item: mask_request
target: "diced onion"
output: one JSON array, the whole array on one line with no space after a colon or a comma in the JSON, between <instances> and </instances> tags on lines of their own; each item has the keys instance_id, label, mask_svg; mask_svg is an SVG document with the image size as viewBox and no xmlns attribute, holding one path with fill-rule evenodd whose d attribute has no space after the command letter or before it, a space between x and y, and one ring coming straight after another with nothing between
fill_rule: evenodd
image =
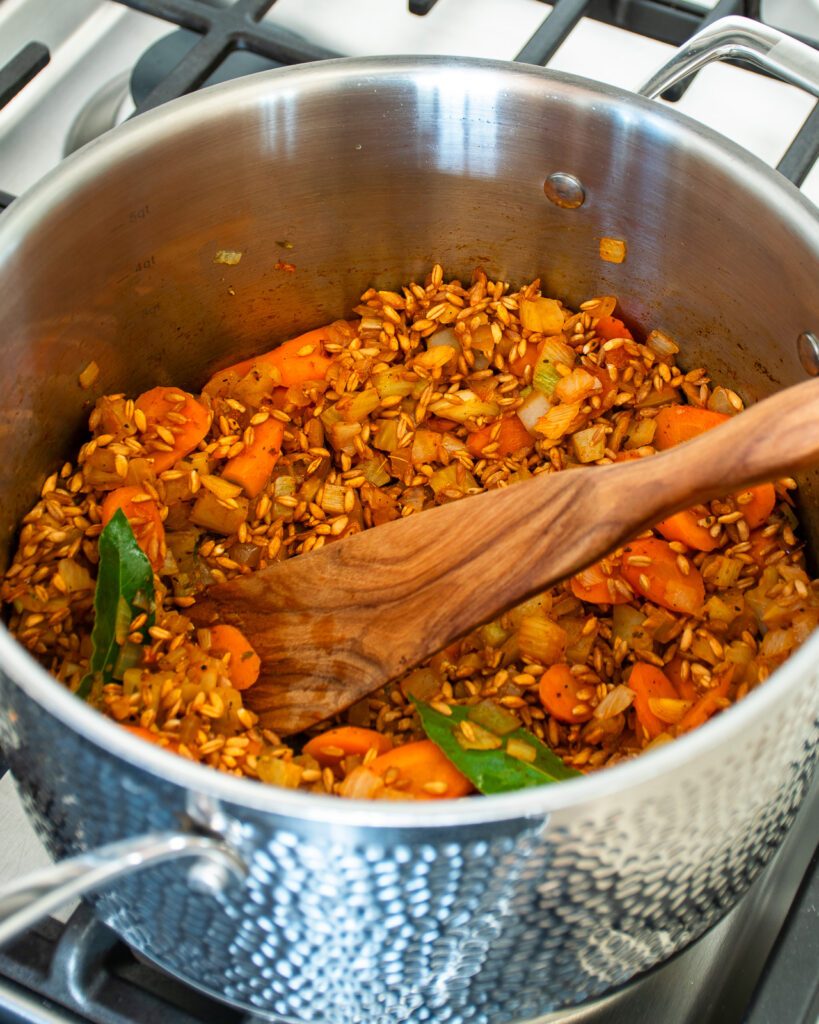
<instances>
[{"instance_id":1,"label":"diced onion","mask_svg":"<svg viewBox=\"0 0 819 1024\"><path fill-rule=\"evenodd\" d=\"M621 684L613 688L594 709L593 715L595 719L603 720L611 718L625 711L633 702L636 693L628 687Z\"/></svg>"},{"instance_id":2,"label":"diced onion","mask_svg":"<svg viewBox=\"0 0 819 1024\"><path fill-rule=\"evenodd\" d=\"M530 744L516 738L513 738L507 741L506 753L515 759L530 763L536 761L536 749Z\"/></svg>"},{"instance_id":3,"label":"diced onion","mask_svg":"<svg viewBox=\"0 0 819 1024\"><path fill-rule=\"evenodd\" d=\"M583 368L577 368L567 376L562 378L554 390L555 397L565 404L583 401L595 392L601 390L601 385L600 381Z\"/></svg>"},{"instance_id":4,"label":"diced onion","mask_svg":"<svg viewBox=\"0 0 819 1024\"><path fill-rule=\"evenodd\" d=\"M100 369L98 365L95 361L91 361L79 375L79 384L84 389L90 389L99 377Z\"/></svg>"},{"instance_id":5,"label":"diced onion","mask_svg":"<svg viewBox=\"0 0 819 1024\"><path fill-rule=\"evenodd\" d=\"M457 353L461 353L461 344L453 329L449 328L445 328L429 336L426 340L427 349L440 346L447 346L452 348Z\"/></svg>"},{"instance_id":6,"label":"diced onion","mask_svg":"<svg viewBox=\"0 0 819 1024\"><path fill-rule=\"evenodd\" d=\"M658 698L648 697L649 710L659 719L665 723L670 724L675 724L680 721L691 706L691 702L689 701L671 698Z\"/></svg>"},{"instance_id":7,"label":"diced onion","mask_svg":"<svg viewBox=\"0 0 819 1024\"><path fill-rule=\"evenodd\" d=\"M579 462L586 464L598 461L605 456L606 428L602 425L598 424L574 433L571 438L573 451Z\"/></svg>"},{"instance_id":8,"label":"diced onion","mask_svg":"<svg viewBox=\"0 0 819 1024\"><path fill-rule=\"evenodd\" d=\"M743 410L743 403L736 393L722 386L716 386L713 391L707 402L707 409L730 416L734 416Z\"/></svg>"},{"instance_id":9,"label":"diced onion","mask_svg":"<svg viewBox=\"0 0 819 1024\"><path fill-rule=\"evenodd\" d=\"M526 616L521 620L518 630L518 643L520 650L525 657L533 662L543 665L551 665L561 660L565 651L567 636L566 631L551 620L541 616Z\"/></svg>"},{"instance_id":10,"label":"diced onion","mask_svg":"<svg viewBox=\"0 0 819 1024\"><path fill-rule=\"evenodd\" d=\"M652 330L649 334L646 340L646 345L657 355L661 357L666 357L674 355L679 352L679 346L667 335L663 332L658 330Z\"/></svg>"},{"instance_id":11,"label":"diced onion","mask_svg":"<svg viewBox=\"0 0 819 1024\"><path fill-rule=\"evenodd\" d=\"M515 413L529 432L534 434L537 422L547 413L551 406L549 399L541 390L533 389Z\"/></svg>"},{"instance_id":12,"label":"diced onion","mask_svg":"<svg viewBox=\"0 0 819 1024\"><path fill-rule=\"evenodd\" d=\"M599 255L602 260L618 264L623 263L626 257L627 251L626 240L607 237L600 238L599 249Z\"/></svg>"}]
</instances>

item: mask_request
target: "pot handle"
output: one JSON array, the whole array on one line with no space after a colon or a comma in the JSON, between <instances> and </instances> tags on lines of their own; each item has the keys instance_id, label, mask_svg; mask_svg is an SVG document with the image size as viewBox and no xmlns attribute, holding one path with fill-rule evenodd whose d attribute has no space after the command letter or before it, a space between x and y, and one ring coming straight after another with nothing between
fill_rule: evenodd
<instances>
[{"instance_id":1,"label":"pot handle","mask_svg":"<svg viewBox=\"0 0 819 1024\"><path fill-rule=\"evenodd\" d=\"M811 47L776 29L744 17L732 16L716 20L696 33L680 47L667 63L650 78L639 91L640 96L653 99L689 75L715 60L741 58L758 66L774 75L819 97L819 54Z\"/></svg>"},{"instance_id":2,"label":"pot handle","mask_svg":"<svg viewBox=\"0 0 819 1024\"><path fill-rule=\"evenodd\" d=\"M32 873L8 886L0 888L0 947L35 923L64 904L133 872L167 861L185 857L198 858L189 873L189 884L198 891L216 895L233 879L243 879L246 869L242 862L226 843L217 838L181 832L156 832L114 842Z\"/></svg>"}]
</instances>

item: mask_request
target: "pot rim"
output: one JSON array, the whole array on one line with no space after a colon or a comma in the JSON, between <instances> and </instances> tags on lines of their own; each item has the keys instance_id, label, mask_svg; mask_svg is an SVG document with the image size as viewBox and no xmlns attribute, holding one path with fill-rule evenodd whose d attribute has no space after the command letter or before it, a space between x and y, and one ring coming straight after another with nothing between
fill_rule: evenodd
<instances>
[{"instance_id":1,"label":"pot rim","mask_svg":"<svg viewBox=\"0 0 819 1024\"><path fill-rule=\"evenodd\" d=\"M120 729L57 682L0 624L0 665L5 674L31 699L84 738L137 769L225 803L288 818L349 828L444 828L550 815L555 812L603 801L616 802L617 795L666 775L734 740L791 693L819 656L819 630L764 684L715 719L679 739L607 769L561 783L470 800L412 801L354 801L260 784L254 780L227 775L151 745ZM555 97L573 93L590 101L633 106L664 130L673 126L699 155L719 164L750 187L773 194L794 233L804 234L819 253L819 216L815 207L788 181L752 154L683 114L622 89L534 66L472 58L429 56L393 56L337 59L263 72L179 98L114 129L67 159L11 205L0 223L0 262L13 257L16 240L97 173L111 171L134 150L179 133L237 103L259 106L276 94L298 86L362 78L370 87L385 79L446 71L484 75L515 75L522 82L540 82L555 89Z\"/></svg>"}]
</instances>

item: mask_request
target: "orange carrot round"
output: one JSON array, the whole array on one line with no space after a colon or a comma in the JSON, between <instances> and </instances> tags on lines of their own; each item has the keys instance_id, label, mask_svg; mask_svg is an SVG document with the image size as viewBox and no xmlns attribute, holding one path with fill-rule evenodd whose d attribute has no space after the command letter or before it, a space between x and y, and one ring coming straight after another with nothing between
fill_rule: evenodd
<instances>
[{"instance_id":1,"label":"orange carrot round","mask_svg":"<svg viewBox=\"0 0 819 1024\"><path fill-rule=\"evenodd\" d=\"M126 485L108 493L103 501L101 508L102 523L105 527L118 509L123 510L138 544L149 559L154 569L159 571L165 559L165 532L159 508L155 500L140 487Z\"/></svg>"},{"instance_id":2,"label":"orange carrot round","mask_svg":"<svg viewBox=\"0 0 819 1024\"><path fill-rule=\"evenodd\" d=\"M707 528L698 524L700 520L710 515L709 509L702 505L698 505L690 509L673 515L656 524L655 529L670 541L677 541L697 550L707 552L714 550L719 545L719 541L712 536Z\"/></svg>"},{"instance_id":3,"label":"orange carrot round","mask_svg":"<svg viewBox=\"0 0 819 1024\"><path fill-rule=\"evenodd\" d=\"M367 728L348 726L342 726L330 730L311 739L303 748L303 752L312 756L324 767L336 767L344 757L351 755L364 755L371 749L375 749L381 755L392 749L392 742L389 736Z\"/></svg>"},{"instance_id":4,"label":"orange carrot round","mask_svg":"<svg viewBox=\"0 0 819 1024\"><path fill-rule=\"evenodd\" d=\"M598 562L589 567L572 577L570 583L573 595L580 600L595 604L621 604L629 601L629 597L614 585L614 581L621 578L618 570L612 566L612 572L608 575L603 571L602 564Z\"/></svg>"},{"instance_id":5,"label":"orange carrot round","mask_svg":"<svg viewBox=\"0 0 819 1024\"><path fill-rule=\"evenodd\" d=\"M422 740L399 746L379 756L368 765L370 771L382 778L387 786L408 783L403 790L410 797L418 799L441 799L461 797L471 793L474 787L431 740Z\"/></svg>"},{"instance_id":6,"label":"orange carrot round","mask_svg":"<svg viewBox=\"0 0 819 1024\"><path fill-rule=\"evenodd\" d=\"M345 322L341 321L320 328L314 329L287 341L267 352L232 365L221 371L216 375L219 379L231 374L243 378L255 365L262 364L273 366L278 372L280 385L287 387L310 380L323 380L332 360L323 354L323 343L339 336L339 332L349 334L352 328Z\"/></svg>"},{"instance_id":7,"label":"orange carrot round","mask_svg":"<svg viewBox=\"0 0 819 1024\"><path fill-rule=\"evenodd\" d=\"M599 319L595 327L595 331L598 336L606 340L610 340L622 338L633 340L633 335L621 319L611 316L606 316Z\"/></svg>"},{"instance_id":8,"label":"orange carrot round","mask_svg":"<svg viewBox=\"0 0 819 1024\"><path fill-rule=\"evenodd\" d=\"M169 444L166 438L159 436L156 428L161 428L163 433L169 431L173 436L173 444L170 451L154 451L151 455L155 472L160 473L168 469L196 448L206 435L211 423L211 414L208 409L189 394L177 388L158 386L140 395L134 405L146 416L148 434L155 434L158 440L164 444ZM177 421L179 416L184 417L185 422Z\"/></svg>"},{"instance_id":9,"label":"orange carrot round","mask_svg":"<svg viewBox=\"0 0 819 1024\"><path fill-rule=\"evenodd\" d=\"M494 440L497 444L496 454L503 457L518 451L532 449L534 441L531 435L526 429L518 416L513 414L512 416L502 419L496 438L492 439L492 433L495 428L495 424L485 426L471 434L467 440L467 448L474 456L480 456L487 445L491 444Z\"/></svg>"},{"instance_id":10,"label":"orange carrot round","mask_svg":"<svg viewBox=\"0 0 819 1024\"><path fill-rule=\"evenodd\" d=\"M755 529L763 525L773 511L776 503L776 494L774 485L767 483L749 489L752 496L750 502L743 503L737 502L737 508L742 512L749 529ZM745 492L739 492L744 496ZM735 495L736 499L741 495Z\"/></svg>"},{"instance_id":11,"label":"orange carrot round","mask_svg":"<svg viewBox=\"0 0 819 1024\"><path fill-rule=\"evenodd\" d=\"M664 667L665 673L678 693L680 698L684 700L696 700L699 696L699 692L693 682L690 675L684 676L682 670L683 659L680 655L676 655Z\"/></svg>"},{"instance_id":12,"label":"orange carrot round","mask_svg":"<svg viewBox=\"0 0 819 1024\"><path fill-rule=\"evenodd\" d=\"M683 572L677 560L679 556L670 547L666 541L653 538L634 540L624 547L621 562L621 570L624 578L638 594L672 611L690 614L698 612L704 601L704 587L702 576L692 563L688 562L688 574Z\"/></svg>"},{"instance_id":13,"label":"orange carrot round","mask_svg":"<svg viewBox=\"0 0 819 1024\"><path fill-rule=\"evenodd\" d=\"M224 478L241 486L247 495L252 498L257 496L269 481L274 468L280 456L284 430L283 423L272 417L253 428L254 435L253 442L245 447L243 451L229 460L225 465L222 472Z\"/></svg>"},{"instance_id":14,"label":"orange carrot round","mask_svg":"<svg viewBox=\"0 0 819 1024\"><path fill-rule=\"evenodd\" d=\"M235 690L245 690L252 686L259 677L261 665L260 658L242 633L235 626L220 624L210 628L211 645L210 652L217 656L229 653L228 672Z\"/></svg>"},{"instance_id":15,"label":"orange carrot round","mask_svg":"<svg viewBox=\"0 0 819 1024\"><path fill-rule=\"evenodd\" d=\"M639 722L651 740L667 729L667 725L650 710L649 700L653 698L661 698L680 699L678 694L669 678L660 669L639 661L634 665L627 684L635 693L634 706Z\"/></svg>"},{"instance_id":16,"label":"orange carrot round","mask_svg":"<svg viewBox=\"0 0 819 1024\"><path fill-rule=\"evenodd\" d=\"M558 720L568 724L583 723L592 717L593 709L578 698L577 692L589 685L580 681L572 673L568 663L558 663L549 667L541 678L539 689L540 700L547 712Z\"/></svg>"},{"instance_id":17,"label":"orange carrot round","mask_svg":"<svg viewBox=\"0 0 819 1024\"><path fill-rule=\"evenodd\" d=\"M731 417L724 414L693 406L681 405L674 405L662 408L657 415L654 444L657 449L662 450L675 446L721 424Z\"/></svg>"},{"instance_id":18,"label":"orange carrot round","mask_svg":"<svg viewBox=\"0 0 819 1024\"><path fill-rule=\"evenodd\" d=\"M509 361L509 368L512 373L521 378L523 378L526 368L530 366L533 371L538 359L540 346L529 342L523 355L518 355Z\"/></svg>"},{"instance_id":19,"label":"orange carrot round","mask_svg":"<svg viewBox=\"0 0 819 1024\"><path fill-rule=\"evenodd\" d=\"M711 717L724 708L724 702L728 696L733 675L733 665L729 667L720 673L714 686L699 697L692 707L687 711L678 724L677 729L678 735L689 731L703 724Z\"/></svg>"}]
</instances>

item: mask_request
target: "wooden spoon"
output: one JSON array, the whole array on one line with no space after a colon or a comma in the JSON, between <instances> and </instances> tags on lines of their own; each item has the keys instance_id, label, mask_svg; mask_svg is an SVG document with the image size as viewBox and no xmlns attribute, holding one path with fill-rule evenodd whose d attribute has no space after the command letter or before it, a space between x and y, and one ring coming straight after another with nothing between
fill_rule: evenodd
<instances>
[{"instance_id":1,"label":"wooden spoon","mask_svg":"<svg viewBox=\"0 0 819 1024\"><path fill-rule=\"evenodd\" d=\"M244 697L264 725L282 735L294 733L341 711L483 622L576 572L673 512L766 480L780 478L819 461L819 382L818 378L781 391L715 429L661 454L617 465L537 475L532 480L477 495L365 531L318 550L213 587L189 612L200 625L219 621L236 625L262 658L262 675Z\"/></svg>"}]
</instances>

